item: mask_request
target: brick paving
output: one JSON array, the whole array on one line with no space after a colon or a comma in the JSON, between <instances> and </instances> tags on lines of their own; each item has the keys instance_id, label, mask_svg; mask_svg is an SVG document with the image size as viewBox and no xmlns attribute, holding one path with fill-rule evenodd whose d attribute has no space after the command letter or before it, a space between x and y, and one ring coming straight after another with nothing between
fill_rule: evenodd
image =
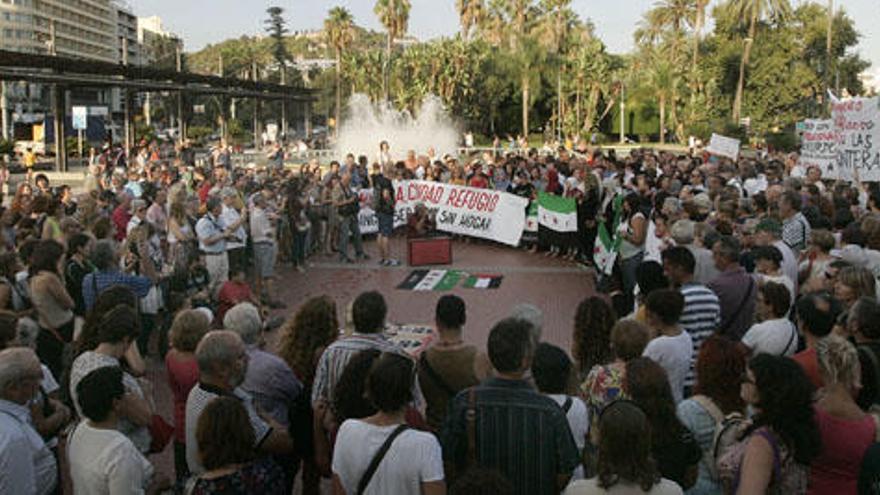
<instances>
[{"instance_id":1,"label":"brick paving","mask_svg":"<svg viewBox=\"0 0 880 495\"><path fill-rule=\"evenodd\" d=\"M374 241L365 241L365 249L372 259L351 265L338 263L336 256L317 256L310 259L312 265L303 274L283 265L278 268L275 289L277 298L286 304L288 308L273 311L273 315L290 316L310 297L326 294L336 299L339 322L345 321L346 306L360 293L367 290L377 290L383 293L389 306L388 321L395 323L431 323L436 302L442 294L455 293L467 301L468 319L464 333L465 340L484 349L491 325L509 314L514 305L525 302L538 306L544 313L543 340L569 350L576 305L584 298L594 293L592 272L567 261L552 259L509 247L477 241L455 241L453 249L454 264L437 268L455 269L478 273L497 273L504 276L501 288L489 290L457 288L446 292L419 292L395 289L414 268L405 265L405 239L397 238L392 240L392 251L404 264L398 267L382 267L378 265L378 252ZM157 410L170 421L172 417L172 402L163 363L150 357L147 376L154 384ZM173 473L172 447L150 458L160 472ZM276 333L267 335L268 345L273 348L279 337Z\"/></svg>"}]
</instances>

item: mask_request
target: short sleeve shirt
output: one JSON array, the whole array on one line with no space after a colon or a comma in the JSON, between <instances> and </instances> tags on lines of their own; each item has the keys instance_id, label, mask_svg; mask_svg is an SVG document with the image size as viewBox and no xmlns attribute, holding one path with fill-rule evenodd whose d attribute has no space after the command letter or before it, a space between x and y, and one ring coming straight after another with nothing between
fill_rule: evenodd
<instances>
[{"instance_id":1,"label":"short sleeve shirt","mask_svg":"<svg viewBox=\"0 0 880 495\"><path fill-rule=\"evenodd\" d=\"M186 456L188 467L193 474L202 474L205 470L199 459L196 431L198 420L206 406L214 399L227 393L216 388L199 382L197 386L193 387L187 399L185 415L186 443ZM241 400L246 410L255 433L255 448L258 448L271 432L272 428L258 415L251 396L243 390L236 388L231 395Z\"/></svg>"}]
</instances>

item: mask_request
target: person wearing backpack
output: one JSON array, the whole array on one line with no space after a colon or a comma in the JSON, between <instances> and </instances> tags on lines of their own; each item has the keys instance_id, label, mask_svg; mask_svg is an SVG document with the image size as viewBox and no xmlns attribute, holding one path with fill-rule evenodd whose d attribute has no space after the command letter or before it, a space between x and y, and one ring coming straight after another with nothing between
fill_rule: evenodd
<instances>
[{"instance_id":1,"label":"person wearing backpack","mask_svg":"<svg viewBox=\"0 0 880 495\"><path fill-rule=\"evenodd\" d=\"M702 452L696 484L687 491L693 495L713 495L721 492L722 488L715 465L716 449L721 449L722 431L736 427L744 423L745 402L740 396L740 381L746 367L746 350L734 341L716 335L706 339L700 347L695 366L696 382L693 396L680 402L677 407L677 414L682 423L691 431Z\"/></svg>"},{"instance_id":2,"label":"person wearing backpack","mask_svg":"<svg viewBox=\"0 0 880 495\"><path fill-rule=\"evenodd\" d=\"M716 455L716 464L726 493L749 494L763 493L780 494L802 494L807 492L810 465L821 452L821 434L814 415L813 400L815 390L803 369L789 358L760 354L750 360L741 382L741 395L754 412L751 423L739 437L737 442L723 449Z\"/></svg>"},{"instance_id":3,"label":"person wearing backpack","mask_svg":"<svg viewBox=\"0 0 880 495\"><path fill-rule=\"evenodd\" d=\"M491 367L486 356L473 345L463 343L462 330L466 322L466 308L464 300L454 295L445 295L438 300L435 312L435 326L438 337L419 357L418 378L426 403L426 420L432 431L439 431L446 416L448 403L460 391L475 385L489 374Z\"/></svg>"},{"instance_id":4,"label":"person wearing backpack","mask_svg":"<svg viewBox=\"0 0 880 495\"><path fill-rule=\"evenodd\" d=\"M412 391L415 375L415 363L407 357L394 353L384 353L373 363L366 382L366 396L378 411L367 418L346 420L339 428L332 463L334 493L359 494L408 494L441 495L446 494L441 447L435 435L408 428L405 419L407 407L413 400Z\"/></svg>"},{"instance_id":5,"label":"person wearing backpack","mask_svg":"<svg viewBox=\"0 0 880 495\"><path fill-rule=\"evenodd\" d=\"M572 362L565 352L559 347L546 343L540 343L537 347L532 365L532 376L539 392L543 393L559 404L565 414L576 445L579 452L583 453L589 433L590 420L589 413L586 405L580 398L566 394L573 366ZM584 479L584 466L577 466L572 475L572 480Z\"/></svg>"}]
</instances>

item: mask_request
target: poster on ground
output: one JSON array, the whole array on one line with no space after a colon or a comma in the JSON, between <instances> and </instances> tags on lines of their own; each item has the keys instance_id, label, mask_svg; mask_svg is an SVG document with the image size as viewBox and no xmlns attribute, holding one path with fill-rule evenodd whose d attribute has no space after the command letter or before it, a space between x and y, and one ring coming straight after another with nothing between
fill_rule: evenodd
<instances>
[{"instance_id":1,"label":"poster on ground","mask_svg":"<svg viewBox=\"0 0 880 495\"><path fill-rule=\"evenodd\" d=\"M514 246L518 245L525 226L525 212L529 200L512 194L491 190L424 181L394 181L395 197L395 227L404 225L407 219L415 210L416 204L424 204L435 217L438 230L445 232L487 239ZM361 205L359 216L359 224L362 233L376 233L378 229L378 221L372 207L373 190L364 188L359 194Z\"/></svg>"},{"instance_id":2,"label":"poster on ground","mask_svg":"<svg viewBox=\"0 0 880 495\"><path fill-rule=\"evenodd\" d=\"M799 124L802 142L799 163L805 170L815 166L821 170L823 179L837 179L837 135L834 128L834 121L830 119L807 119Z\"/></svg>"},{"instance_id":3,"label":"poster on ground","mask_svg":"<svg viewBox=\"0 0 880 495\"><path fill-rule=\"evenodd\" d=\"M706 151L712 154L729 158L737 161L740 149L740 140L714 133L713 133Z\"/></svg>"},{"instance_id":4,"label":"poster on ground","mask_svg":"<svg viewBox=\"0 0 880 495\"><path fill-rule=\"evenodd\" d=\"M832 117L837 140L836 147L836 164L838 172L838 178L851 181L857 178L864 182L880 182L880 96L869 98L856 98L834 101L832 105Z\"/></svg>"}]
</instances>

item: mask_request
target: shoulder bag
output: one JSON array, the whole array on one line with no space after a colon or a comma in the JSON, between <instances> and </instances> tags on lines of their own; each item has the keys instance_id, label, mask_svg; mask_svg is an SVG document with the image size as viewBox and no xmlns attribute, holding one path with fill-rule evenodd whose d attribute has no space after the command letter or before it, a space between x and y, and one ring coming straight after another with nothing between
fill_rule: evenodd
<instances>
[{"instance_id":1,"label":"shoulder bag","mask_svg":"<svg viewBox=\"0 0 880 495\"><path fill-rule=\"evenodd\" d=\"M392 444L399 435L409 428L407 424L401 424L394 429L373 457L367 469L361 478L358 484L356 494L362 495L365 491L381 462L389 451Z\"/></svg>"}]
</instances>

